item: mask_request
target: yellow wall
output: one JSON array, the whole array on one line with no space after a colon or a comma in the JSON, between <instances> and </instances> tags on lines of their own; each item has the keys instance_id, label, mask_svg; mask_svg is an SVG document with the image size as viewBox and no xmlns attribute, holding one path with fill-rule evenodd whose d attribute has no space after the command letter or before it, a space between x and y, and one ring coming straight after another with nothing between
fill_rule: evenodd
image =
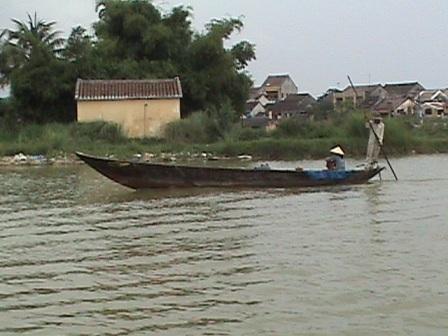
<instances>
[{"instance_id":1,"label":"yellow wall","mask_svg":"<svg viewBox=\"0 0 448 336\"><path fill-rule=\"evenodd\" d=\"M160 136L165 125L170 122L180 119L180 99L154 99L150 100L130 100L108 101L78 101L77 105L78 119L79 122L89 122L101 120L120 124L127 136L135 138L140 137Z\"/></svg>"}]
</instances>

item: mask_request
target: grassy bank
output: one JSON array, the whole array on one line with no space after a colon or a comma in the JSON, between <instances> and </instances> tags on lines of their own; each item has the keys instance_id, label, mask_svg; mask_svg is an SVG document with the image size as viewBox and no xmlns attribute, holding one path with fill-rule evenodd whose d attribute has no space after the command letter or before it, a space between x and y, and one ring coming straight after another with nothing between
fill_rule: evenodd
<instances>
[{"instance_id":1,"label":"grassy bank","mask_svg":"<svg viewBox=\"0 0 448 336\"><path fill-rule=\"evenodd\" d=\"M114 125L99 122L87 124L64 124L28 125L15 129L0 128L0 156L9 156L21 153L28 155L43 155L54 157L80 151L100 155L113 155L124 158L129 157L137 153L152 153L156 155L163 153L176 153L187 157L197 153L205 152L220 156L236 156L242 154L249 154L261 159L279 159L290 160L308 158L321 158L327 155L329 148L335 144L341 144L350 157L362 157L365 152L368 134L361 115L353 115L339 119L311 122L305 122L292 119L284 122L274 131L270 133L261 130L243 129L238 124L223 127L221 123L204 115L198 115L193 118L177 122L169 126L166 131L168 140L154 139L136 139L130 140L123 136L120 128ZM390 155L405 155L413 153L448 153L448 128L445 121L427 121L423 126L415 127L413 120L401 119L386 120L386 131L385 142Z\"/></svg>"}]
</instances>

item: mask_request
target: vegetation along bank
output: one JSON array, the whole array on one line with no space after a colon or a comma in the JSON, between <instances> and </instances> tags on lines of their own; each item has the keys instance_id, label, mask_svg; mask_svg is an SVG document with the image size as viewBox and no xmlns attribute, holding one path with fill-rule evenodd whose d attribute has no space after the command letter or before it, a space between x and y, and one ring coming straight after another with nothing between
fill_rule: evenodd
<instances>
[{"instance_id":1,"label":"vegetation along bank","mask_svg":"<svg viewBox=\"0 0 448 336\"><path fill-rule=\"evenodd\" d=\"M170 124L165 130L166 139L128 139L122 133L119 126L100 122L85 124L71 124L53 123L42 125L27 125L15 130L2 129L0 133L0 156L12 156L18 153L29 155L44 155L48 157L66 157L78 151L104 156L113 156L119 158L131 158L137 154L146 159L157 160L185 160L202 158L233 157L248 155L264 160L295 160L309 158L321 158L326 156L330 147L337 143L343 146L349 157L362 158L365 154L368 131L365 127L363 114L354 114L318 121L304 121L296 119L289 119L279 123L278 128L270 132L240 127L240 123L227 123L215 116L204 113L197 113L190 117ZM448 128L446 123L434 121L419 126L413 119L386 119L386 129L385 144L389 155L399 155L441 153L448 153Z\"/></svg>"}]
</instances>

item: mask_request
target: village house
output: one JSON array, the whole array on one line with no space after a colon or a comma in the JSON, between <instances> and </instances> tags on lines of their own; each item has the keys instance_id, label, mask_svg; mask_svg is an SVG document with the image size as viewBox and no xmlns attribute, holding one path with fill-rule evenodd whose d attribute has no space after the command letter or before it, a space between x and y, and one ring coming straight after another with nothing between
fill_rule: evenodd
<instances>
[{"instance_id":1,"label":"village house","mask_svg":"<svg viewBox=\"0 0 448 336\"><path fill-rule=\"evenodd\" d=\"M419 110L422 117L443 117L448 116L448 90L439 90L424 90L418 93L416 100L419 106Z\"/></svg>"},{"instance_id":2,"label":"village house","mask_svg":"<svg viewBox=\"0 0 448 336\"><path fill-rule=\"evenodd\" d=\"M388 96L399 96L413 98L420 92L425 89L422 85L417 82L407 82L405 83L401 83L385 84L383 87L385 91L386 91Z\"/></svg>"},{"instance_id":3,"label":"village house","mask_svg":"<svg viewBox=\"0 0 448 336\"><path fill-rule=\"evenodd\" d=\"M356 85L354 90L350 85L341 91L337 90L329 90L319 101L331 101L334 108L339 108L345 104L349 104L363 109L367 109L378 115L385 117L407 115L413 115L417 113L417 104L414 97L425 88L417 82L410 82L408 83L378 84L360 85Z\"/></svg>"},{"instance_id":4,"label":"village house","mask_svg":"<svg viewBox=\"0 0 448 336\"><path fill-rule=\"evenodd\" d=\"M294 94L298 93L298 87L287 73L283 75L269 75L260 87L256 87L251 89L250 95L249 99L253 99L264 93L269 101L276 101L284 99L290 94Z\"/></svg>"},{"instance_id":5,"label":"village house","mask_svg":"<svg viewBox=\"0 0 448 336\"><path fill-rule=\"evenodd\" d=\"M303 107L291 107L292 101L299 99L297 86L288 74L283 75L269 75L260 87L252 87L249 93L249 98L246 103L246 110L243 117L243 127L260 128L272 129L276 127L276 120L300 114L307 114ZM289 110L281 110L285 108ZM315 102L314 98L311 99Z\"/></svg>"},{"instance_id":6,"label":"village house","mask_svg":"<svg viewBox=\"0 0 448 336\"><path fill-rule=\"evenodd\" d=\"M416 104L414 98L396 96L394 97L387 97L378 101L375 105L370 108L374 113L383 117L396 116L407 116L416 114Z\"/></svg>"},{"instance_id":7,"label":"village house","mask_svg":"<svg viewBox=\"0 0 448 336\"><path fill-rule=\"evenodd\" d=\"M261 102L257 101L248 101L246 104L246 111L245 116L250 117L255 117L260 114L265 114L265 107Z\"/></svg>"},{"instance_id":8,"label":"village house","mask_svg":"<svg viewBox=\"0 0 448 336\"><path fill-rule=\"evenodd\" d=\"M317 102L315 98L308 93L302 93L298 94L292 94L288 95L285 99L279 101L274 104L267 107L266 110L266 114L269 118L273 120L277 120L289 118L310 118L312 115L312 109L316 106Z\"/></svg>"},{"instance_id":9,"label":"village house","mask_svg":"<svg viewBox=\"0 0 448 336\"><path fill-rule=\"evenodd\" d=\"M287 99L291 95L298 95L298 90L297 86L288 74L283 75L269 75L260 87L251 88L249 94L249 98L246 103L245 118L253 118L255 117L268 116L270 112L272 117L272 111L276 104L277 115L280 115L277 104L282 101ZM286 111L282 115L286 115Z\"/></svg>"},{"instance_id":10,"label":"village house","mask_svg":"<svg viewBox=\"0 0 448 336\"><path fill-rule=\"evenodd\" d=\"M368 108L375 113L384 117L391 117L415 115L417 114L418 105L415 99L416 95L425 88L417 82L411 82L407 83L386 84L382 86L387 95L381 97L375 104Z\"/></svg>"},{"instance_id":11,"label":"village house","mask_svg":"<svg viewBox=\"0 0 448 336\"><path fill-rule=\"evenodd\" d=\"M338 107L345 103L360 107L361 105L372 104L380 98L384 98L387 94L381 85L382 84L375 84L371 85L355 85L356 93L350 85L340 92L334 92L333 97L333 106Z\"/></svg>"},{"instance_id":12,"label":"village house","mask_svg":"<svg viewBox=\"0 0 448 336\"><path fill-rule=\"evenodd\" d=\"M336 105L335 99L336 95L341 93L343 91L337 88L329 88L325 93L318 97L318 103L330 106L332 106Z\"/></svg>"},{"instance_id":13,"label":"village house","mask_svg":"<svg viewBox=\"0 0 448 336\"><path fill-rule=\"evenodd\" d=\"M257 93L259 94L255 95L246 102L246 110L245 115L248 117L254 117L260 114L264 114L266 110L266 106L275 102L273 101L268 100L267 95L264 93Z\"/></svg>"},{"instance_id":14,"label":"village house","mask_svg":"<svg viewBox=\"0 0 448 336\"><path fill-rule=\"evenodd\" d=\"M182 90L179 78L172 79L140 80L86 80L78 79L76 86L75 98L77 102L77 122L107 121L120 125L127 136L133 138L160 136L164 126L170 122L180 119L180 100L182 96Z\"/></svg>"}]
</instances>

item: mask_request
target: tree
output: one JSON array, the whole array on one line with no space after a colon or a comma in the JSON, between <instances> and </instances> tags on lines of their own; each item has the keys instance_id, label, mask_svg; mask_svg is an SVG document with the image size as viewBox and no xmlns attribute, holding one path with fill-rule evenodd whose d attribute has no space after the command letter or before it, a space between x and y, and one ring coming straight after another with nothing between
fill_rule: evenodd
<instances>
[{"instance_id":1,"label":"tree","mask_svg":"<svg viewBox=\"0 0 448 336\"><path fill-rule=\"evenodd\" d=\"M204 33L194 33L191 24L191 9L179 6L164 14L150 2L143 0L120 1L114 0L103 0L98 3L99 20L94 26L97 39L97 50L100 59L107 60L103 65L103 72L114 78L156 78L180 76L184 92L183 109L186 114L196 110L219 109L228 102L237 111L236 116L243 111L251 81L249 77L244 71L250 61L255 59L255 50L253 45L245 40L228 49L223 44L235 32L239 31L244 27L241 18L230 18L210 21Z\"/></svg>"},{"instance_id":2,"label":"tree","mask_svg":"<svg viewBox=\"0 0 448 336\"><path fill-rule=\"evenodd\" d=\"M65 100L67 87L64 78L67 73L63 62L60 58L64 41L54 29L55 22L47 22L38 18L36 13L33 17L28 14L28 21L24 22L14 19L12 20L15 26L14 30L6 29L0 35L4 40L1 51L0 72L3 85L9 82L19 118L24 121L43 122L57 120L65 120L69 119L64 113L66 106Z\"/></svg>"},{"instance_id":3,"label":"tree","mask_svg":"<svg viewBox=\"0 0 448 336\"><path fill-rule=\"evenodd\" d=\"M49 57L58 55L62 50L64 40L59 37L60 32L53 30L55 22L47 22L37 18L36 12L33 17L28 13L28 22L22 22L16 19L11 19L15 26L16 30L4 29L0 35L5 41L2 47L2 54L3 62L1 63L2 67L0 70L6 80L11 73L13 71L24 66L37 54L40 56Z\"/></svg>"},{"instance_id":4,"label":"tree","mask_svg":"<svg viewBox=\"0 0 448 336\"><path fill-rule=\"evenodd\" d=\"M83 27L74 27L66 42L60 37L60 33L55 30L55 22L47 22L29 14L26 23L13 19L14 29L5 29L0 36L0 85L9 83L17 113L24 122L70 121L74 119L74 89L77 78L105 79L142 78L167 78L180 76L184 93L182 108L185 116L194 111L208 111L221 119L229 114L228 110L234 110L233 120L243 112L251 81L245 70L250 61L255 60L255 47L245 40L227 49L231 35L242 30L243 24L241 18L216 19L207 24L204 32L194 32L191 21L191 8L178 6L165 13L147 0L103 0L97 2L98 21L94 23L94 36L89 36Z\"/></svg>"},{"instance_id":5,"label":"tree","mask_svg":"<svg viewBox=\"0 0 448 336\"><path fill-rule=\"evenodd\" d=\"M248 95L249 89L252 83L248 75L240 71L245 68L244 64L248 65L248 62L255 58L254 46L245 41L236 46L241 46L244 44L247 48L246 52L236 54L235 49L227 50L224 46L224 42L229 39L234 32L242 30L243 24L241 19L230 19L214 20L206 25L207 31L203 34L197 34L191 45L189 57L190 61L185 78L187 95L185 99L190 106L192 110L214 108L219 110L222 105L229 103L233 109L237 112L234 116L235 120L244 110L244 106Z\"/></svg>"}]
</instances>

